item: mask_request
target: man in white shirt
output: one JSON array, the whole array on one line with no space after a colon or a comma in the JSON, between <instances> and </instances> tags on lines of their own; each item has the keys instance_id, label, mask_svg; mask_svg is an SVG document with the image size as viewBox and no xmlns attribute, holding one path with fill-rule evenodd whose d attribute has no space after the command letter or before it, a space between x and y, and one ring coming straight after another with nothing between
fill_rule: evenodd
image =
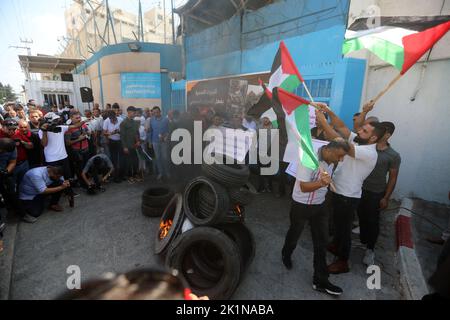
<instances>
[{"instance_id":1,"label":"man in white shirt","mask_svg":"<svg viewBox=\"0 0 450 320\"><path fill-rule=\"evenodd\" d=\"M329 275L326 262L326 247L328 239L327 235L328 215L324 204L327 191L327 186L330 184L334 166L343 159L350 149L349 144L341 139L340 141L332 141L318 150L317 154L319 161L319 168L315 170L305 167L301 163L298 167L296 180L292 195L293 200L290 213L290 227L286 235L285 242L282 251L282 260L287 269L292 269L292 264L291 255L295 248L307 221L310 224L314 249L314 264L313 289L333 295L341 295L342 289L330 283L328 279Z\"/></svg>"},{"instance_id":2,"label":"man in white shirt","mask_svg":"<svg viewBox=\"0 0 450 320\"><path fill-rule=\"evenodd\" d=\"M68 126L66 125L58 125L62 122L62 118L54 113L51 112L46 114L44 118L48 121L42 125L38 133L41 143L44 148L45 164L48 166L59 167L59 166L63 167L64 173L64 178L68 180L72 176L65 145L65 134L69 129L81 127L84 123L83 121L73 125ZM49 122L53 124L59 124L51 131L48 130L50 125Z\"/></svg>"},{"instance_id":3,"label":"man in white shirt","mask_svg":"<svg viewBox=\"0 0 450 320\"><path fill-rule=\"evenodd\" d=\"M108 147L110 155L110 158L114 166L114 174L115 172L114 182L119 183L123 181L121 166L122 168L123 156L122 145L121 141L120 132L120 125L122 121L121 119L117 117L115 112L109 112L108 117L103 124L103 133L106 138L108 142Z\"/></svg>"},{"instance_id":4,"label":"man in white shirt","mask_svg":"<svg viewBox=\"0 0 450 320\"><path fill-rule=\"evenodd\" d=\"M333 274L344 273L349 272L348 260L350 256L352 223L355 210L357 209L362 192L362 184L375 167L377 160L376 142L382 138L386 131L385 127L378 123L374 122L368 123L359 128L357 134L353 133L337 115L323 103L316 103L319 109L328 114L331 121L331 126L327 121L323 112L316 112L317 121L320 123L329 139L334 139L340 137L345 138L350 144L350 151L344 158L343 162L339 164L335 171L333 179L336 190L333 193L332 205L333 203L333 220L335 229L333 242L328 246L328 250L337 257L337 260L328 266L328 271ZM365 103L364 109L373 108L374 102Z\"/></svg>"}]
</instances>

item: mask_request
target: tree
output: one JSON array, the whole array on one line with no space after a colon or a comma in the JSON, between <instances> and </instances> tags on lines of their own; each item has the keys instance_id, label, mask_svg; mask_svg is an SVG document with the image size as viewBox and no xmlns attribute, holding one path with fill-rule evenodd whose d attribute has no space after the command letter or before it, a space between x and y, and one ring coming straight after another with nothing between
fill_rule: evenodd
<instances>
[{"instance_id":1,"label":"tree","mask_svg":"<svg viewBox=\"0 0 450 320\"><path fill-rule=\"evenodd\" d=\"M12 88L9 84L5 85L3 85L0 81L0 102L3 103L7 101L16 101L17 97Z\"/></svg>"}]
</instances>

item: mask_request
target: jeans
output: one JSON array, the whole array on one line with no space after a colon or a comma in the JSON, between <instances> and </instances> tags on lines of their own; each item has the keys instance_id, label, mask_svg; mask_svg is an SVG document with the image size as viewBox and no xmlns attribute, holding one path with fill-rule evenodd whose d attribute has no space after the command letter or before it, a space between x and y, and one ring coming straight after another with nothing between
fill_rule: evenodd
<instances>
[{"instance_id":1,"label":"jeans","mask_svg":"<svg viewBox=\"0 0 450 320\"><path fill-rule=\"evenodd\" d=\"M153 143L153 147L155 155L155 160L158 171L159 174L168 177L170 177L169 165L170 158L169 160L169 144L166 142L163 142L159 143Z\"/></svg>"},{"instance_id":2,"label":"jeans","mask_svg":"<svg viewBox=\"0 0 450 320\"><path fill-rule=\"evenodd\" d=\"M338 254L338 258L342 260L348 260L350 255L351 247L351 236L353 219L354 213L358 206L360 199L356 198L347 197L334 193L333 194L332 202L333 206L334 237L333 242L336 245Z\"/></svg>"},{"instance_id":3,"label":"jeans","mask_svg":"<svg viewBox=\"0 0 450 320\"><path fill-rule=\"evenodd\" d=\"M20 200L21 209L23 213L35 217L39 217L43 213L47 196L50 197L50 205L56 205L59 201L62 194L62 191L48 195L41 194L37 195L31 200ZM56 187L62 184L60 182L55 182L47 187Z\"/></svg>"},{"instance_id":4,"label":"jeans","mask_svg":"<svg viewBox=\"0 0 450 320\"><path fill-rule=\"evenodd\" d=\"M27 160L25 160L16 166L13 173L15 178L16 186L17 191L19 188L19 186L24 176L29 169L29 164Z\"/></svg>"},{"instance_id":5,"label":"jeans","mask_svg":"<svg viewBox=\"0 0 450 320\"><path fill-rule=\"evenodd\" d=\"M367 246L367 249L373 250L375 246L379 233L379 223L380 205L380 201L384 196L384 192L380 193L375 193L362 189L362 196L357 210L359 219L360 233L360 241Z\"/></svg>"},{"instance_id":6,"label":"jeans","mask_svg":"<svg viewBox=\"0 0 450 320\"><path fill-rule=\"evenodd\" d=\"M89 159L90 155L89 149L87 148L83 150L72 150L72 161L75 173L79 182L84 185L84 183L82 179L81 173Z\"/></svg>"},{"instance_id":7,"label":"jeans","mask_svg":"<svg viewBox=\"0 0 450 320\"><path fill-rule=\"evenodd\" d=\"M293 202L290 213L290 226L286 236L284 245L282 251L283 255L290 256L296 247L298 240L300 237L306 223L308 221L310 225L314 250L314 259L313 263L314 267L314 274L313 278L314 283L321 284L327 283L329 274L327 269L326 258L326 247L328 239L327 233L328 231L328 227L327 223L328 219L324 204L316 205L308 205L296 202Z\"/></svg>"}]
</instances>

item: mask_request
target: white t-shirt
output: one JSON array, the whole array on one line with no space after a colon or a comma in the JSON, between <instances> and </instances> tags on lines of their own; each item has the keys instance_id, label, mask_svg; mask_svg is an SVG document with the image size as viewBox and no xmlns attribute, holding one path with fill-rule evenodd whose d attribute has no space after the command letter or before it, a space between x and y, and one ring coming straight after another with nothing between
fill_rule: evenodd
<instances>
[{"instance_id":1,"label":"white t-shirt","mask_svg":"<svg viewBox=\"0 0 450 320\"><path fill-rule=\"evenodd\" d=\"M302 192L300 186L300 182L313 182L319 180L320 173L318 169L316 170L312 170L303 166L302 164L299 164L297 171L297 175L295 184L293 189L292 198L295 201L304 204L309 204L316 205L321 204L325 201L325 197L328 190L327 187L323 187L316 190L312 192ZM333 164L328 165L325 161L319 161L319 165L324 171L328 172L330 176L333 174Z\"/></svg>"},{"instance_id":2,"label":"white t-shirt","mask_svg":"<svg viewBox=\"0 0 450 320\"><path fill-rule=\"evenodd\" d=\"M103 130L108 132L109 133L110 133L116 130L120 130L120 124L122 121L122 119L121 118L117 118L117 122L114 124L111 122L109 118L108 118L104 121L103 126ZM110 135L109 138L110 140L119 141L120 139L120 133L115 133L117 134Z\"/></svg>"},{"instance_id":3,"label":"white t-shirt","mask_svg":"<svg viewBox=\"0 0 450 320\"><path fill-rule=\"evenodd\" d=\"M355 158L345 155L343 162L339 163L334 174L333 181L336 188L336 193L347 197L356 198L361 198L362 189L362 185L365 179L370 175L376 164L378 155L376 149L376 144L357 146L353 141L357 135L351 131L348 141L355 144Z\"/></svg>"},{"instance_id":4,"label":"white t-shirt","mask_svg":"<svg viewBox=\"0 0 450 320\"><path fill-rule=\"evenodd\" d=\"M65 159L68 156L66 151L64 135L68 131L69 127L61 124L61 132L59 133L47 132L48 142L47 146L44 149L44 153L46 162L53 162ZM42 130L39 130L38 134L40 139L42 140L43 134Z\"/></svg>"}]
</instances>

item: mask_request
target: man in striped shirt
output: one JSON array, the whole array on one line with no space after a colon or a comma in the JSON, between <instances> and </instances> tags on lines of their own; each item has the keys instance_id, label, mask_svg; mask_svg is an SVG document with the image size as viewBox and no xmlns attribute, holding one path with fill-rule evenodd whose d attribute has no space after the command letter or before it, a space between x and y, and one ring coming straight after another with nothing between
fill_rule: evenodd
<instances>
[{"instance_id":1,"label":"man in striped shirt","mask_svg":"<svg viewBox=\"0 0 450 320\"><path fill-rule=\"evenodd\" d=\"M309 169L300 164L297 171L297 177L292 196L293 200L290 212L290 227L286 235L285 242L282 251L282 260L287 269L292 269L292 264L291 255L295 248L307 221L310 224L314 249L314 266L313 289L333 295L341 295L342 289L330 283L328 279L329 275L326 262L326 247L328 239L327 234L327 224L328 218L324 203L328 185L330 184L333 169L336 164L343 160L344 156L348 153L350 148L348 143L342 139L331 142L327 145L320 148L317 153L319 161L319 168L316 170Z\"/></svg>"}]
</instances>

